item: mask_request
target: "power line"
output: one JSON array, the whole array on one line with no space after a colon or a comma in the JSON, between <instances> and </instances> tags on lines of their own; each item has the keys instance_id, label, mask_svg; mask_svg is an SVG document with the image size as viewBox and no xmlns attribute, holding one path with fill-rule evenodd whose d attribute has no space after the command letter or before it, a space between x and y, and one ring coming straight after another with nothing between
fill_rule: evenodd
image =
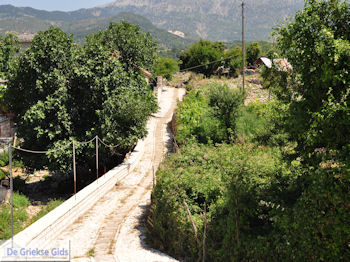
<instances>
[{"instance_id":1,"label":"power line","mask_svg":"<svg viewBox=\"0 0 350 262\"><path fill-rule=\"evenodd\" d=\"M232 58L236 56L229 56L231 57L224 58L217 60L204 64L199 65L192 67L191 67L184 69L183 69L178 72L182 72L197 68L202 67L215 63L222 61L224 61Z\"/></svg>"}]
</instances>

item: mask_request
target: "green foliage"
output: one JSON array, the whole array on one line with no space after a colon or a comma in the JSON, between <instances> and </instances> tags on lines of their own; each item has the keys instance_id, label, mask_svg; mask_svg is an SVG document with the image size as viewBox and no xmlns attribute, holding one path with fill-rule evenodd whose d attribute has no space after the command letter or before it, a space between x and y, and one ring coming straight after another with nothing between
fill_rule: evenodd
<instances>
[{"instance_id":1,"label":"green foliage","mask_svg":"<svg viewBox=\"0 0 350 262\"><path fill-rule=\"evenodd\" d=\"M225 60L223 62L224 67L230 69L230 76L234 77L238 77L240 69L241 71L242 69L242 50L240 47L236 47L226 52L225 52L224 56Z\"/></svg>"},{"instance_id":2,"label":"green foliage","mask_svg":"<svg viewBox=\"0 0 350 262\"><path fill-rule=\"evenodd\" d=\"M307 1L304 10L278 29L278 43L282 57L287 57L293 66L293 70L273 69L264 71L264 86L272 89L276 100L265 104L254 103L241 108L242 113L237 119L237 134L242 145L199 145L195 141L180 148L179 153L171 156L157 175L158 182L152 194L152 239L155 246L168 250L175 256L193 261L201 258L204 203L207 203L208 223L206 239L207 260L212 261L346 261L350 260L349 239L350 228L349 211L350 169L348 136L349 122L348 110L349 84L348 64L349 52L349 28L343 25L349 24L350 10L348 3L344 1L331 0L327 1ZM183 205L183 199L188 203L198 230L199 243L195 240L192 227ZM225 96L220 92L214 95L214 100L224 104ZM180 107L178 119L183 111L190 120L188 110L181 111ZM223 116L229 110L215 110ZM178 137L185 130L178 128Z\"/></svg>"},{"instance_id":3,"label":"green foliage","mask_svg":"<svg viewBox=\"0 0 350 262\"><path fill-rule=\"evenodd\" d=\"M248 65L251 65L258 59L262 52L261 48L258 42L253 42L249 44L246 51L247 59L246 57Z\"/></svg>"},{"instance_id":4,"label":"green foliage","mask_svg":"<svg viewBox=\"0 0 350 262\"><path fill-rule=\"evenodd\" d=\"M0 36L0 76L1 82L6 81L8 78L9 71L12 66L13 61L15 54L19 52L20 49L18 39L15 35L14 35L10 33L5 36ZM2 83L0 83L0 113L4 114L8 113L7 110L7 102L5 97L6 89L5 85Z\"/></svg>"},{"instance_id":5,"label":"green foliage","mask_svg":"<svg viewBox=\"0 0 350 262\"><path fill-rule=\"evenodd\" d=\"M220 143L235 140L236 121L240 106L243 102L244 95L239 90L231 90L228 86L216 84L207 86L204 90L195 90L191 91L184 101L180 103L179 108L177 111L178 132L176 138L179 144L185 144L187 140L191 140L193 138L201 143Z\"/></svg>"},{"instance_id":6,"label":"green foliage","mask_svg":"<svg viewBox=\"0 0 350 262\"><path fill-rule=\"evenodd\" d=\"M236 89L231 89L226 85L220 86L222 85L214 85L209 88L208 92L209 104L213 109L215 117L220 120L224 127L226 131L226 137L229 141L233 141L236 136L236 122L239 112L239 107L243 104L245 96L240 90Z\"/></svg>"},{"instance_id":7,"label":"green foliage","mask_svg":"<svg viewBox=\"0 0 350 262\"><path fill-rule=\"evenodd\" d=\"M105 148L100 148L101 165L110 166L115 166L119 161L115 153L122 153L129 150L139 138L143 137L146 133L145 125L149 115L157 109L155 97L137 66L146 65L151 66L153 59L153 41L143 34L133 25L124 22L120 25L112 24L109 30L89 36L84 47L79 47L73 43L72 38L59 29L51 28L44 32L40 32L34 39L31 47L19 56L16 68L12 71L8 86L8 91L7 95L11 111L15 113L14 119L18 126L18 137L22 139L21 147L36 150L53 150L44 156L16 152L16 158L21 159L26 167L32 169L40 169L47 166L50 170L57 170L66 172L71 170L72 148L70 144L72 140L87 141L97 135L108 144L119 145L115 152ZM77 144L76 150L78 166L87 167L94 166L94 158L95 152L93 144L85 146ZM21 100L16 94L21 93ZM133 28L133 32L126 31Z\"/></svg>"},{"instance_id":8,"label":"green foliage","mask_svg":"<svg viewBox=\"0 0 350 262\"><path fill-rule=\"evenodd\" d=\"M281 123L283 123L283 119L285 112L285 106L275 101L268 102L262 103L257 102L251 103L244 107L241 107L241 113L237 120L237 132L238 140L243 143L254 143L260 145L280 147L285 153L290 151L293 147L293 143L288 142L288 134L284 132L281 132Z\"/></svg>"},{"instance_id":9,"label":"green foliage","mask_svg":"<svg viewBox=\"0 0 350 262\"><path fill-rule=\"evenodd\" d=\"M18 38L13 34L9 33L4 37L0 36L0 73L4 74L5 78L6 80L7 78L6 76L11 66L11 62L15 54L20 50Z\"/></svg>"},{"instance_id":10,"label":"green foliage","mask_svg":"<svg viewBox=\"0 0 350 262\"><path fill-rule=\"evenodd\" d=\"M4 167L8 165L9 163L9 153L7 151L3 151L0 155L0 167Z\"/></svg>"},{"instance_id":11,"label":"green foliage","mask_svg":"<svg viewBox=\"0 0 350 262\"><path fill-rule=\"evenodd\" d=\"M16 234L22 230L23 230L23 224L27 219L28 218L27 214L26 209L30 204L30 203L27 197L18 193L14 193L13 197L14 201L14 234ZM11 209L9 205L8 204L4 204L0 206L0 239L9 239L11 236L11 215L10 211Z\"/></svg>"},{"instance_id":12,"label":"green foliage","mask_svg":"<svg viewBox=\"0 0 350 262\"><path fill-rule=\"evenodd\" d=\"M200 91L192 90L186 97L184 101L179 104L179 108L177 110L177 127L178 131L176 136L177 142L181 145L186 144L189 140L194 139L202 143L219 143L225 140L225 131L219 119L213 117L214 113L212 108L208 105L208 98Z\"/></svg>"},{"instance_id":13,"label":"green foliage","mask_svg":"<svg viewBox=\"0 0 350 262\"><path fill-rule=\"evenodd\" d=\"M174 60L170 58L164 58L160 57L159 59L158 57L158 62L155 70L155 74L163 77L170 81L172 78L173 74L179 71L179 67L178 63Z\"/></svg>"},{"instance_id":14,"label":"green foliage","mask_svg":"<svg viewBox=\"0 0 350 262\"><path fill-rule=\"evenodd\" d=\"M0 180L4 179L5 178L9 177L9 171L2 169L0 169Z\"/></svg>"},{"instance_id":15,"label":"green foliage","mask_svg":"<svg viewBox=\"0 0 350 262\"><path fill-rule=\"evenodd\" d=\"M350 201L349 194L350 186L349 167L343 168L337 166L337 164L333 164L328 167L318 168L315 170L308 170L307 182L310 186L306 188L295 204L293 209L288 209L284 212L279 212L278 228L280 228L282 233L275 235L279 236L276 249L282 250L281 257L283 261L347 261L350 259L349 242L350 229L349 212L349 205Z\"/></svg>"},{"instance_id":16,"label":"green foliage","mask_svg":"<svg viewBox=\"0 0 350 262\"><path fill-rule=\"evenodd\" d=\"M270 115L267 111L270 105L256 102L255 103L251 103L247 106L241 108L241 114L237 120L237 134L239 138L242 142L253 142L257 137L261 137L270 132L271 128L271 119L269 119Z\"/></svg>"},{"instance_id":17,"label":"green foliage","mask_svg":"<svg viewBox=\"0 0 350 262\"><path fill-rule=\"evenodd\" d=\"M152 194L152 212L151 217L153 222L152 239L153 245L164 250L177 257L185 257L189 261L194 261L201 256L201 247L196 242L190 220L183 203L184 200L188 204L198 230L198 236L201 242L203 236L204 216L204 203L207 207L208 226L207 239L207 260L212 261L229 261L234 258L234 261L242 261L249 257L253 260L258 258L259 246L254 246L260 242L253 239L266 238L272 227L272 215L268 215L271 210L276 209L278 196L283 194L282 190L276 187L276 177L285 177L288 182L285 166L281 163L279 150L268 148L261 149L248 145L243 147L239 145L223 145L216 147L209 145L199 145L194 143L182 147L179 153L171 156L160 169L157 174L157 184ZM268 202L272 201L276 204L275 208L261 205L262 201Z\"/></svg>"},{"instance_id":18,"label":"green foliage","mask_svg":"<svg viewBox=\"0 0 350 262\"><path fill-rule=\"evenodd\" d=\"M132 68L137 67L152 71L156 63L156 56L157 44L152 38L151 33L142 33L140 27L125 21L120 22L122 23L117 24L112 22L107 30L96 34L100 37L101 42L104 46L108 47L115 52L114 55L117 56L126 68Z\"/></svg>"},{"instance_id":19,"label":"green foliage","mask_svg":"<svg viewBox=\"0 0 350 262\"><path fill-rule=\"evenodd\" d=\"M183 52L180 56L180 60L182 61L181 65L181 69L185 69L193 67L200 65L206 65L204 66L191 69L191 71L209 76L213 74L222 62L211 63L221 59L223 55L224 51L224 47L223 43L219 42L211 42L207 40L201 40L195 43L189 47L188 51Z\"/></svg>"},{"instance_id":20,"label":"green foliage","mask_svg":"<svg viewBox=\"0 0 350 262\"><path fill-rule=\"evenodd\" d=\"M33 223L40 219L53 210L57 207L61 205L61 204L65 201L57 199L59 200L53 199L55 200L50 200L47 204L43 206L39 213L34 216L31 221L31 223Z\"/></svg>"},{"instance_id":21,"label":"green foliage","mask_svg":"<svg viewBox=\"0 0 350 262\"><path fill-rule=\"evenodd\" d=\"M289 105L289 111L285 123L285 128L293 139L298 143L297 152L306 159L315 158L315 148L326 148L328 152L335 150L339 153L337 157L348 158L349 154L348 147L350 135L347 131L350 127L349 107L350 77L349 70L350 42L350 33L348 25L350 21L350 10L349 5L346 1L334 0L324 0L322 1L307 1L305 9L297 13L294 20L280 26L277 30L277 44L283 56L288 58L293 66L293 71L288 73L282 72L281 80L274 82L278 98Z\"/></svg>"}]
</instances>

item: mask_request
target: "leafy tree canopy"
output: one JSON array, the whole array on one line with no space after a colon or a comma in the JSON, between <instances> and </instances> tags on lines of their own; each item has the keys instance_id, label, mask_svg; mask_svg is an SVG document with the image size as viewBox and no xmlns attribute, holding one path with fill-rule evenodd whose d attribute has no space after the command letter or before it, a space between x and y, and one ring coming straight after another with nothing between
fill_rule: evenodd
<instances>
[{"instance_id":1,"label":"leafy tree canopy","mask_svg":"<svg viewBox=\"0 0 350 262\"><path fill-rule=\"evenodd\" d=\"M20 48L18 38L13 34L10 33L5 36L0 36L0 77L5 78L9 70L12 59L17 52L19 52Z\"/></svg>"},{"instance_id":2,"label":"leafy tree canopy","mask_svg":"<svg viewBox=\"0 0 350 262\"><path fill-rule=\"evenodd\" d=\"M156 67L155 74L158 75L162 76L168 80L171 80L173 74L179 71L179 66L177 62L173 59L160 57L159 59L158 57L158 62Z\"/></svg>"},{"instance_id":3,"label":"leafy tree canopy","mask_svg":"<svg viewBox=\"0 0 350 262\"><path fill-rule=\"evenodd\" d=\"M112 22L107 30L101 31L94 36L101 40L100 41L103 46L107 46L111 50L113 51L113 55L119 58L122 63L126 68L139 67L151 71L153 71L156 64L156 59L157 44L152 38L151 33L142 33L140 27L132 24L126 21L123 21L119 24Z\"/></svg>"},{"instance_id":4,"label":"leafy tree canopy","mask_svg":"<svg viewBox=\"0 0 350 262\"><path fill-rule=\"evenodd\" d=\"M8 73L13 61L13 59L16 53L19 52L20 48L18 38L14 35L10 33L5 36L4 37L0 36L0 79L4 80L5 82L8 78ZM5 98L6 87L2 81L0 84L0 112L3 113L7 113L7 102Z\"/></svg>"},{"instance_id":5,"label":"leafy tree canopy","mask_svg":"<svg viewBox=\"0 0 350 262\"><path fill-rule=\"evenodd\" d=\"M279 98L286 103L289 103L289 112L284 125L292 137L298 144L297 151L307 158L318 155L314 152L318 148L325 148L329 155L333 150L344 151L341 155L345 158L349 157L350 125L349 105L350 101L350 71L349 67L350 47L350 10L349 5L346 1L334 0L324 0L322 1L307 1L305 9L297 13L294 20L280 26L277 30L277 44L283 56L287 58L293 66L293 70L289 72L279 72L279 81L274 81L275 91Z\"/></svg>"},{"instance_id":6,"label":"leafy tree canopy","mask_svg":"<svg viewBox=\"0 0 350 262\"><path fill-rule=\"evenodd\" d=\"M198 66L199 65L205 65L203 66L191 69L191 71L204 74L205 76L209 76L213 74L217 68L221 65L220 61L213 63L215 61L219 60L223 58L224 52L224 46L222 42L213 42L206 40L201 40L195 43L189 47L188 51L181 53L180 59L182 62L181 69L185 69Z\"/></svg>"},{"instance_id":7,"label":"leafy tree canopy","mask_svg":"<svg viewBox=\"0 0 350 262\"><path fill-rule=\"evenodd\" d=\"M257 42L251 42L247 48L246 52L247 56L247 61L248 65L252 65L261 55L262 51L260 44Z\"/></svg>"},{"instance_id":8,"label":"leafy tree canopy","mask_svg":"<svg viewBox=\"0 0 350 262\"><path fill-rule=\"evenodd\" d=\"M230 75L234 77L237 77L239 73L239 72L242 68L242 50L240 47L236 47L226 52L225 52L224 56L225 60L223 62L224 67L230 69Z\"/></svg>"},{"instance_id":9,"label":"leafy tree canopy","mask_svg":"<svg viewBox=\"0 0 350 262\"><path fill-rule=\"evenodd\" d=\"M97 135L107 143L119 146L113 151L102 147L100 153L105 165L113 166L119 162L116 152L122 153L130 149L136 142L140 138L146 134L145 125L149 115L157 108L156 102L152 92L140 72L131 67L126 67L125 62L110 45L104 43L106 32L100 32L87 38L86 44L82 47L78 47L68 35L59 29L52 27L46 31L39 33L34 39L31 47L24 53L19 56L15 68L11 71L7 95L11 111L15 113L15 121L18 127L18 136L23 140L21 147L37 150L60 150L48 153L42 158L24 153L18 154L28 168L41 168L45 166L51 170L70 171L71 167L72 149L68 145L72 140L87 141ZM94 145L87 146L77 145L77 157L78 165L85 167L93 165L94 151ZM121 41L126 38L121 37Z\"/></svg>"}]
</instances>

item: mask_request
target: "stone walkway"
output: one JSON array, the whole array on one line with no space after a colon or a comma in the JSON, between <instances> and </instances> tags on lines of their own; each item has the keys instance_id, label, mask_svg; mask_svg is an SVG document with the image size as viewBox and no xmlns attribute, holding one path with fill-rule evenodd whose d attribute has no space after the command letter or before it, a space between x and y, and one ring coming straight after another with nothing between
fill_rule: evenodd
<instances>
[{"instance_id":1,"label":"stone walkway","mask_svg":"<svg viewBox=\"0 0 350 262\"><path fill-rule=\"evenodd\" d=\"M183 89L168 88L164 88L162 94L160 101L160 111L152 117L149 133L146 139L145 151L137 167L111 190L98 201L95 206L81 217L61 234L59 240L71 240L71 256L73 262L94 261L100 262L116 261L120 262L135 261L147 261L151 262L160 261L178 261L158 251L148 248L144 242L145 236L144 230L140 225L140 219L150 202L150 198L153 182L153 170L156 171L160 163L163 159L167 151L167 147L171 134L166 125L171 121L172 115L176 106L177 99L182 98L185 92Z\"/></svg>"}]
</instances>

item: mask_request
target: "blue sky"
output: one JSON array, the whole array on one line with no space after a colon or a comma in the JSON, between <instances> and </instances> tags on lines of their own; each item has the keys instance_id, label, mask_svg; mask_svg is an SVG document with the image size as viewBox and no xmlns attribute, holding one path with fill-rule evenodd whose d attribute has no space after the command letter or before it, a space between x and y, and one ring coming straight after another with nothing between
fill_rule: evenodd
<instances>
[{"instance_id":1,"label":"blue sky","mask_svg":"<svg viewBox=\"0 0 350 262\"><path fill-rule=\"evenodd\" d=\"M0 0L0 5L9 4L20 7L32 7L38 9L51 11L56 10L65 11L69 11L76 10L82 8L88 8L93 7L111 2L113 2L113 0Z\"/></svg>"}]
</instances>

